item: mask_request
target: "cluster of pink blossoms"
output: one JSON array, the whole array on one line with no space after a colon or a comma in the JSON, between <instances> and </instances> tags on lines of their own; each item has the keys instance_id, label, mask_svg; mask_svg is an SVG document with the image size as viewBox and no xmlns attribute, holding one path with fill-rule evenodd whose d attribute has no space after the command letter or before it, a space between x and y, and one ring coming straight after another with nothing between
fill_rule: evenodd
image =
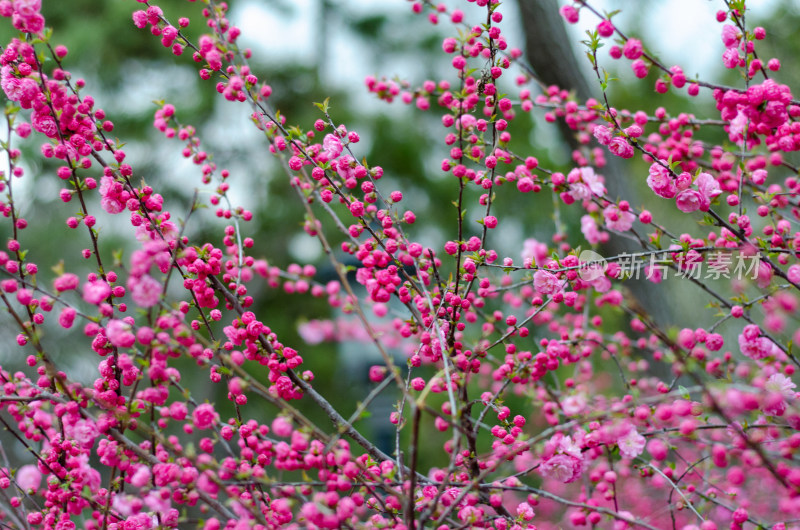
<instances>
[{"instance_id":1,"label":"cluster of pink blossoms","mask_svg":"<svg viewBox=\"0 0 800 530\"><path fill-rule=\"evenodd\" d=\"M800 403L796 383L800 275L799 172L780 156L800 146L793 92L770 77L781 65L759 60L755 49L767 30L749 27L733 1L720 13L723 65L740 70L750 81L742 88L722 87L662 64L641 39L629 37L585 0L566 3L560 12L569 24L587 16L599 18L588 52L597 65L599 44L606 41L611 59L627 60L636 79L657 74L655 93L678 90L715 100L720 115L707 120L665 109L615 110L613 86L580 103L567 87L538 87L519 49L509 46L498 0L468 0L462 9L412 0L412 11L448 28L440 50L449 58L441 79L409 82L370 76L365 89L377 98L438 115L442 160L438 168L453 188L455 231L439 242L401 189L387 189L384 168L362 157L359 133L337 122L325 103L312 126L291 127L270 103L272 89L253 72L223 2L206 1L200 8L206 33L191 41L188 16L172 24L160 7L148 2L131 15L134 27L148 30L176 60L189 62L225 105L245 105L296 196L303 230L321 244L338 279L319 281L316 265L266 261L271 242L252 233L254 213L232 203L235 174L218 167L195 127L182 122L180 104L160 103L152 123L198 169L198 199L169 200L159 193L165 175L142 175L112 134L124 135L65 67L68 49L48 44L40 0L0 0L0 14L26 37L11 40L0 56L0 86L8 101L7 172L0 175L6 246L0 253L0 298L26 365L0 371L0 420L11 435L0 472L0 523L6 527L42 529L255 528L488 528L514 530L572 527L717 529L753 527L795 529L800 508ZM17 141L42 142L38 153L58 166L40 178L59 182L57 214L86 247L60 264L41 264L13 184L28 168L49 167L15 147ZM313 370L318 343L359 340L383 360L365 370L373 389L353 408L321 394ZM628 288L642 273L659 286L683 281L710 305L702 319L673 314L678 329L650 317ZM520 138L519 120L541 109L547 121L564 120L579 142L568 167L551 167L548 155ZM316 297L348 318L314 315L298 329L304 345L283 343L288 333L260 299L267 288L280 296ZM552 238L528 239L510 256L501 250L518 219L508 196L520 198L534 210L555 209ZM391 444L369 438L361 421L372 401L393 386L396 405L375 426L393 430ZM65 330L71 331L70 355L95 360L94 376L76 375L51 348ZM175 211L202 212L202 200L219 240L200 240ZM630 161L631 185L614 198L605 155ZM108 259L106 229L115 215L130 246L124 259ZM637 252L602 257L603 245L622 235L640 246ZM736 149L708 144L705 127L724 127ZM628 193L636 185L676 204L663 214L653 196L634 200ZM673 230L673 214L700 221L707 227L690 233ZM467 20L472 7L482 9L480 21ZM717 277L702 278L703 266Z\"/></svg>"}]
</instances>

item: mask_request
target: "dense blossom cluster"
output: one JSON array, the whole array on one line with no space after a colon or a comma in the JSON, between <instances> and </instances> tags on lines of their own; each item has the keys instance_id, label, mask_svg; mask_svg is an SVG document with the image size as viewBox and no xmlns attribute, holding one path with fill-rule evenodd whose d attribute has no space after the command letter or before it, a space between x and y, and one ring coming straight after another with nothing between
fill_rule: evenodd
<instances>
[{"instance_id":1,"label":"dense blossom cluster","mask_svg":"<svg viewBox=\"0 0 800 530\"><path fill-rule=\"evenodd\" d=\"M271 88L252 71L223 1L197 1L207 32L194 42L183 33L191 18L170 21L156 4L142 0L131 9L134 26L150 31L177 59L196 64L199 77L231 104L246 104L271 153L280 161L310 236L319 240L340 278L320 283L314 264L280 266L259 255L248 224L255 214L231 203L232 173L217 167L194 127L183 122L179 103L159 103L152 125L197 166L209 213L222 225L217 243L185 236L184 204L171 204L157 191L167 175L141 175L123 149L125 137L67 66L68 49L51 43L39 0L0 0L0 12L20 33L0 54L0 79L11 137L3 143L9 167L0 174L6 250L0 251L0 299L26 369L1 371L0 420L7 432L0 462L0 525L11 528L67 529L227 528L601 528L800 528L800 404L794 378L800 362L790 345L799 343L800 235L800 181L784 153L800 150L800 102L774 78L781 63L758 58L756 47L768 32L746 26L744 0L728 1L719 13L722 63L748 80L740 88L718 85L663 65L639 39L629 37L585 0L568 1L560 10L567 23L594 16L598 25L586 44L599 81L596 98L578 102L567 87L541 87L501 30L502 12L498 0L467 0L484 11L483 24L468 21L465 7L412 1L412 10L449 29L441 45L449 64L441 79L418 83L369 76L365 89L376 97L440 116L443 159L439 169L451 180L456 209L451 238L435 246L419 243L414 205L380 181L385 171L359 154L359 133L335 122L324 103L314 125L293 128L270 105ZM389 386L396 386L400 401L384 421L399 431L392 455L367 438L314 387L315 375L304 362L321 341L363 341L383 359L368 371L375 388L359 411ZM37 142L37 155L56 163L55 173L39 176L59 182L64 221L88 246L58 265L40 263L12 189L26 167L16 141ZM655 77L655 93L677 90L714 99L719 115L703 119L661 108L632 111L612 108L613 90L599 74L607 58L629 62L635 78ZM662 328L626 294L629 281L661 282L669 269L709 301L714 313L699 327ZM512 217L495 189L504 186L580 219L580 237L571 238L557 222L551 241L526 240L514 257L494 249ZM251 293L261 284L289 295L318 297L348 317L310 319L299 330L307 345L285 344ZM545 168L527 142L512 141L515 119L540 110L546 121L564 120L579 140L569 168ZM47 349L55 327L80 329L73 354L97 359L95 380L85 385L58 366ZM642 162L629 165L659 215L609 195L608 156ZM123 233L133 246L125 259L109 260L100 226L116 216L126 221ZM621 234L640 243L640 252L595 262L580 247L596 249ZM189 381L219 385L229 405L194 399ZM724 283L707 283L692 274L702 263L728 274ZM733 280L724 262L745 255L754 268ZM669 226L676 216L704 222L695 233L674 233ZM713 145L703 140L704 130L723 127L731 144ZM430 447L421 437L437 430L447 435L443 447ZM315 424L300 407L320 407L330 421ZM632 280L622 260L647 272L646 279ZM322 216L332 216L338 231L323 231Z\"/></svg>"}]
</instances>

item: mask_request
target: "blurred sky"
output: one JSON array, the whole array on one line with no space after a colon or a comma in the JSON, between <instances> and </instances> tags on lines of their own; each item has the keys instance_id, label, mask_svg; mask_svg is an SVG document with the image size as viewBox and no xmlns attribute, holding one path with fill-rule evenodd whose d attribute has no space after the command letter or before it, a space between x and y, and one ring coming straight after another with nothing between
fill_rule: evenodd
<instances>
[{"instance_id":1,"label":"blurred sky","mask_svg":"<svg viewBox=\"0 0 800 530\"><path fill-rule=\"evenodd\" d=\"M719 64L723 49L719 33L722 27L715 22L714 13L725 6L723 0L594 0L590 4L602 12L622 10L613 20L632 36L643 38L664 62L671 64L680 64L688 75L706 71ZM262 49L269 58L280 61L297 61L313 65L318 47L315 36L320 0L294 0L281 8L267 7L259 0L248 0L234 4L232 16L241 29L248 45ZM351 59L363 55L362 43L334 22L329 28L330 36L329 56L336 64L336 76L327 71L329 81L360 79L375 72L366 67L370 62ZM346 0L332 3L339 9L344 6L348 13L383 13L388 15L409 12L411 4L406 0ZM503 29L512 45L523 47L517 14L516 2L506 1L502 9L504 14ZM585 31L596 26L598 19L590 13L584 12L578 25L569 27L577 42L585 38ZM755 16L763 16L776 6L775 0L751 0L747 5ZM631 23L637 22L646 30L646 36L630 34ZM448 7L457 7L466 11L475 4L451 1L445 2ZM335 61L337 57L349 58L344 61ZM388 75L395 72L381 72Z\"/></svg>"}]
</instances>

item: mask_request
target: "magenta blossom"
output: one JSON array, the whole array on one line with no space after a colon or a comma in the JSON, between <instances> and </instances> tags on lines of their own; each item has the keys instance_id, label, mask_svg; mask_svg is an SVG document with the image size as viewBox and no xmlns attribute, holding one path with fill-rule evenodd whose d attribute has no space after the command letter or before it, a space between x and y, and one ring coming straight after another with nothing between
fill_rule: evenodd
<instances>
[{"instance_id":1,"label":"magenta blossom","mask_svg":"<svg viewBox=\"0 0 800 530\"><path fill-rule=\"evenodd\" d=\"M751 324L746 326L738 338L740 349L743 355L752 359L756 360L765 358L771 355L775 346L768 338L761 336L761 330L756 324Z\"/></svg>"},{"instance_id":2,"label":"magenta blossom","mask_svg":"<svg viewBox=\"0 0 800 530\"><path fill-rule=\"evenodd\" d=\"M101 279L90 281L84 284L83 289L83 297L86 302L96 305L102 302L111 295L111 288L105 281Z\"/></svg>"},{"instance_id":3,"label":"magenta blossom","mask_svg":"<svg viewBox=\"0 0 800 530\"><path fill-rule=\"evenodd\" d=\"M631 425L624 435L618 438L617 442L621 455L627 458L634 458L642 454L645 448L646 440L642 435L637 432L636 428Z\"/></svg>"},{"instance_id":4,"label":"magenta blossom","mask_svg":"<svg viewBox=\"0 0 800 530\"><path fill-rule=\"evenodd\" d=\"M199 429L204 430L210 428L218 421L219 417L215 410L213 405L209 403L205 403L197 406L192 414L193 424Z\"/></svg>"},{"instance_id":5,"label":"magenta blossom","mask_svg":"<svg viewBox=\"0 0 800 530\"><path fill-rule=\"evenodd\" d=\"M690 213L699 209L700 209L703 203L703 197L700 192L692 189L686 189L679 193L676 198L676 205L679 210L685 213Z\"/></svg>"},{"instance_id":6,"label":"magenta blossom","mask_svg":"<svg viewBox=\"0 0 800 530\"><path fill-rule=\"evenodd\" d=\"M563 287L562 283L555 274L544 270L538 270L534 275L534 288L539 292L543 294L554 294L560 291Z\"/></svg>"},{"instance_id":7,"label":"magenta blossom","mask_svg":"<svg viewBox=\"0 0 800 530\"><path fill-rule=\"evenodd\" d=\"M560 482L567 483L573 482L579 479L583 472L585 465L584 458L580 447L573 441L571 437L558 433L546 445L539 468L539 472L545 477L553 479Z\"/></svg>"},{"instance_id":8,"label":"magenta blossom","mask_svg":"<svg viewBox=\"0 0 800 530\"><path fill-rule=\"evenodd\" d=\"M712 201L718 196L722 194L721 188L717 180L711 175L709 173L701 172L696 178L694 183L698 188L698 190L702 196L702 201L700 209L704 212L708 210Z\"/></svg>"},{"instance_id":9,"label":"magenta blossom","mask_svg":"<svg viewBox=\"0 0 800 530\"><path fill-rule=\"evenodd\" d=\"M622 158L628 159L634 157L634 147L630 144L626 138L621 136L617 136L610 141L608 146L610 151L614 154Z\"/></svg>"},{"instance_id":10,"label":"magenta blossom","mask_svg":"<svg viewBox=\"0 0 800 530\"><path fill-rule=\"evenodd\" d=\"M607 229L623 232L630 230L636 218L635 214L629 211L624 211L615 205L610 205L605 209L603 213L606 223Z\"/></svg>"},{"instance_id":11,"label":"magenta blossom","mask_svg":"<svg viewBox=\"0 0 800 530\"><path fill-rule=\"evenodd\" d=\"M110 343L116 347L127 348L132 347L135 342L135 336L132 332L132 326L123 320L115 319L111 319L108 323L106 329L106 335Z\"/></svg>"},{"instance_id":12,"label":"magenta blossom","mask_svg":"<svg viewBox=\"0 0 800 530\"><path fill-rule=\"evenodd\" d=\"M654 162L650 167L647 179L647 184L656 195L665 198L673 198L677 193L677 188L667 169L661 165Z\"/></svg>"}]
</instances>

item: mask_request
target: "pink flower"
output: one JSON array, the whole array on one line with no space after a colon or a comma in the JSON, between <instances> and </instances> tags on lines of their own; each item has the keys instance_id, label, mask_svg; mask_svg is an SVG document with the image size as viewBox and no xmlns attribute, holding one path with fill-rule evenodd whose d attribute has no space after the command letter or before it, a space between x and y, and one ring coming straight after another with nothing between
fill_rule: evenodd
<instances>
[{"instance_id":1,"label":"pink flower","mask_svg":"<svg viewBox=\"0 0 800 530\"><path fill-rule=\"evenodd\" d=\"M83 287L83 297L86 302L96 305L104 301L111 293L111 288L103 279L98 279L93 281L85 283Z\"/></svg>"},{"instance_id":2,"label":"pink flower","mask_svg":"<svg viewBox=\"0 0 800 530\"><path fill-rule=\"evenodd\" d=\"M643 53L643 48L641 40L631 38L626 41L623 47L623 53L625 57L631 60L635 60L639 58Z\"/></svg>"},{"instance_id":3,"label":"pink flower","mask_svg":"<svg viewBox=\"0 0 800 530\"><path fill-rule=\"evenodd\" d=\"M522 502L524 503L519 504L516 511L518 517L525 521L529 521L533 519L535 515L534 509L526 502Z\"/></svg>"},{"instance_id":4,"label":"pink flower","mask_svg":"<svg viewBox=\"0 0 800 530\"><path fill-rule=\"evenodd\" d=\"M608 37L612 36L615 30L613 23L607 19L600 22L597 27L598 34L603 37Z\"/></svg>"},{"instance_id":5,"label":"pink flower","mask_svg":"<svg viewBox=\"0 0 800 530\"><path fill-rule=\"evenodd\" d=\"M634 458L640 455L644 450L646 442L645 438L631 425L629 429L624 436L620 437L617 441L621 454L627 458Z\"/></svg>"},{"instance_id":6,"label":"pink flower","mask_svg":"<svg viewBox=\"0 0 800 530\"><path fill-rule=\"evenodd\" d=\"M77 275L70 273L65 273L60 276L54 280L54 286L55 290L59 292L63 292L69 290L76 289L79 284L79 279Z\"/></svg>"},{"instance_id":7,"label":"pink flower","mask_svg":"<svg viewBox=\"0 0 800 530\"><path fill-rule=\"evenodd\" d=\"M591 191L588 186L581 182L577 182L570 185L569 194L576 200L582 200L589 199L592 195Z\"/></svg>"},{"instance_id":8,"label":"pink flower","mask_svg":"<svg viewBox=\"0 0 800 530\"><path fill-rule=\"evenodd\" d=\"M594 218L590 215L584 215L581 219L581 231L588 242L593 245L601 243L601 233Z\"/></svg>"},{"instance_id":9,"label":"pink flower","mask_svg":"<svg viewBox=\"0 0 800 530\"><path fill-rule=\"evenodd\" d=\"M741 32L734 26L730 24L727 24L723 26L721 37L724 44L726 48L735 48L737 45L741 36Z\"/></svg>"},{"instance_id":10,"label":"pink flower","mask_svg":"<svg viewBox=\"0 0 800 530\"><path fill-rule=\"evenodd\" d=\"M657 163L653 163L650 167L647 183L651 190L659 196L665 198L674 198L678 190L667 169Z\"/></svg>"},{"instance_id":11,"label":"pink flower","mask_svg":"<svg viewBox=\"0 0 800 530\"><path fill-rule=\"evenodd\" d=\"M611 140L608 146L610 151L614 154L622 158L628 159L634 157L634 147L628 143L627 139L621 136L617 136Z\"/></svg>"},{"instance_id":12,"label":"pink flower","mask_svg":"<svg viewBox=\"0 0 800 530\"><path fill-rule=\"evenodd\" d=\"M551 478L560 482L569 483L579 479L584 469L584 461L582 452L579 446L572 441L571 437L558 433L548 442L542 456L542 461L539 467L539 471L544 477Z\"/></svg>"},{"instance_id":13,"label":"pink flower","mask_svg":"<svg viewBox=\"0 0 800 530\"><path fill-rule=\"evenodd\" d=\"M15 476L15 480L21 489L26 492L31 489L36 490L39 488L42 478L42 474L35 465L25 465L20 467Z\"/></svg>"},{"instance_id":14,"label":"pink flower","mask_svg":"<svg viewBox=\"0 0 800 530\"><path fill-rule=\"evenodd\" d=\"M562 16L568 23L573 24L577 23L579 19L579 13L574 7L570 6L564 6L559 10Z\"/></svg>"},{"instance_id":15,"label":"pink flower","mask_svg":"<svg viewBox=\"0 0 800 530\"><path fill-rule=\"evenodd\" d=\"M669 448L664 442L657 438L652 438L647 445L647 450L655 460L661 461L665 460L669 452Z\"/></svg>"},{"instance_id":16,"label":"pink flower","mask_svg":"<svg viewBox=\"0 0 800 530\"><path fill-rule=\"evenodd\" d=\"M775 373L769 377L764 386L768 394L765 398L761 408L765 414L773 416L781 416L785 413L787 406L787 399L792 399L796 396L793 389L797 387L788 377L780 373Z\"/></svg>"},{"instance_id":17,"label":"pink flower","mask_svg":"<svg viewBox=\"0 0 800 530\"><path fill-rule=\"evenodd\" d=\"M739 54L736 48L729 48L724 51L722 58L725 67L731 69L735 68L739 65L740 58Z\"/></svg>"},{"instance_id":18,"label":"pink flower","mask_svg":"<svg viewBox=\"0 0 800 530\"><path fill-rule=\"evenodd\" d=\"M135 336L131 331L132 328L129 324L122 320L116 319L111 319L106 327L106 335L110 343L116 347L125 348L130 348L135 342Z\"/></svg>"},{"instance_id":19,"label":"pink flower","mask_svg":"<svg viewBox=\"0 0 800 530\"><path fill-rule=\"evenodd\" d=\"M41 0L13 0L13 6L15 11L22 16L26 18L33 16L39 13L41 9Z\"/></svg>"},{"instance_id":20,"label":"pink flower","mask_svg":"<svg viewBox=\"0 0 800 530\"><path fill-rule=\"evenodd\" d=\"M609 128L602 125L598 125L594 127L593 134L598 141L601 145L607 145L611 142L612 138L611 130Z\"/></svg>"},{"instance_id":21,"label":"pink flower","mask_svg":"<svg viewBox=\"0 0 800 530\"><path fill-rule=\"evenodd\" d=\"M289 437L293 431L292 423L286 418L282 416L277 416L273 421L271 425L272 431L276 436L285 437Z\"/></svg>"},{"instance_id":22,"label":"pink flower","mask_svg":"<svg viewBox=\"0 0 800 530\"><path fill-rule=\"evenodd\" d=\"M700 192L690 189L686 189L679 193L676 198L676 205L679 210L685 213L689 213L700 209L703 203L703 197Z\"/></svg>"},{"instance_id":23,"label":"pink flower","mask_svg":"<svg viewBox=\"0 0 800 530\"><path fill-rule=\"evenodd\" d=\"M579 415L586 407L587 403L585 395L581 393L579 394L569 396L562 400L562 410L566 416L570 417Z\"/></svg>"},{"instance_id":24,"label":"pink flower","mask_svg":"<svg viewBox=\"0 0 800 530\"><path fill-rule=\"evenodd\" d=\"M606 191L601 178L595 174L594 169L590 167L583 167L572 169L568 175L567 180L572 183L570 187L570 192L576 200L581 200L590 198L593 194L599 196L603 195Z\"/></svg>"},{"instance_id":25,"label":"pink flower","mask_svg":"<svg viewBox=\"0 0 800 530\"><path fill-rule=\"evenodd\" d=\"M131 276L128 280L127 286L134 302L140 307L147 308L158 304L161 296L162 290L161 284L149 275L146 274L140 277Z\"/></svg>"},{"instance_id":26,"label":"pink flower","mask_svg":"<svg viewBox=\"0 0 800 530\"><path fill-rule=\"evenodd\" d=\"M748 118L745 113L741 111L742 105L740 107L735 118L731 119L728 128L728 132L730 141L735 143L740 144L744 138L745 129L748 125Z\"/></svg>"},{"instance_id":27,"label":"pink flower","mask_svg":"<svg viewBox=\"0 0 800 530\"><path fill-rule=\"evenodd\" d=\"M359 201L353 201L350 205L350 210L351 214L355 217L361 217L365 214L364 204Z\"/></svg>"},{"instance_id":28,"label":"pink flower","mask_svg":"<svg viewBox=\"0 0 800 530\"><path fill-rule=\"evenodd\" d=\"M534 288L539 292L543 294L554 294L562 290L563 285L556 275L544 270L538 270L534 275Z\"/></svg>"},{"instance_id":29,"label":"pink flower","mask_svg":"<svg viewBox=\"0 0 800 530\"><path fill-rule=\"evenodd\" d=\"M95 440L100 433L94 423L88 420L80 419L73 425L66 424L65 429L69 438L75 441L85 449L90 449L93 445Z\"/></svg>"},{"instance_id":30,"label":"pink flower","mask_svg":"<svg viewBox=\"0 0 800 530\"><path fill-rule=\"evenodd\" d=\"M557 454L541 463L539 469L540 473L544 476L565 483L570 483L580 478L583 468L583 460L570 455L562 454Z\"/></svg>"},{"instance_id":31,"label":"pink flower","mask_svg":"<svg viewBox=\"0 0 800 530\"><path fill-rule=\"evenodd\" d=\"M606 223L606 227L611 230L615 230L620 232L624 232L630 230L636 218L635 214L629 211L622 211L617 205L610 205L605 209L603 213Z\"/></svg>"},{"instance_id":32,"label":"pink flower","mask_svg":"<svg viewBox=\"0 0 800 530\"><path fill-rule=\"evenodd\" d=\"M631 64L631 68L637 78L643 78L647 76L649 69L647 63L641 59L635 59Z\"/></svg>"},{"instance_id":33,"label":"pink flower","mask_svg":"<svg viewBox=\"0 0 800 530\"><path fill-rule=\"evenodd\" d=\"M132 485L140 488L146 485L150 482L152 476L148 466L146 465L140 465L136 470L130 480Z\"/></svg>"},{"instance_id":34,"label":"pink flower","mask_svg":"<svg viewBox=\"0 0 800 530\"><path fill-rule=\"evenodd\" d=\"M50 115L37 112L32 115L32 125L35 130L51 138L55 138L58 131L58 126L54 118Z\"/></svg>"},{"instance_id":35,"label":"pink flower","mask_svg":"<svg viewBox=\"0 0 800 530\"><path fill-rule=\"evenodd\" d=\"M700 209L705 212L709 209L711 201L722 193L721 187L715 178L708 173L702 172L695 178L695 182L702 197L702 203Z\"/></svg>"},{"instance_id":36,"label":"pink flower","mask_svg":"<svg viewBox=\"0 0 800 530\"><path fill-rule=\"evenodd\" d=\"M75 309L71 307L64 307L61 312L58 319L59 324L66 329L71 328L74 322L77 313Z\"/></svg>"},{"instance_id":37,"label":"pink flower","mask_svg":"<svg viewBox=\"0 0 800 530\"><path fill-rule=\"evenodd\" d=\"M205 403L197 406L192 413L192 419L194 424L197 428L202 430L211 428L218 420L218 415L215 411L213 405L208 403Z\"/></svg>"},{"instance_id":38,"label":"pink flower","mask_svg":"<svg viewBox=\"0 0 800 530\"><path fill-rule=\"evenodd\" d=\"M343 150L343 147L339 138L332 134L325 135L323 142L323 152L325 159L329 161L335 159L340 156Z\"/></svg>"},{"instance_id":39,"label":"pink flower","mask_svg":"<svg viewBox=\"0 0 800 530\"><path fill-rule=\"evenodd\" d=\"M796 385L789 377L781 373L775 373L769 377L765 384L765 390L776 393L788 398L794 398Z\"/></svg>"},{"instance_id":40,"label":"pink flower","mask_svg":"<svg viewBox=\"0 0 800 530\"><path fill-rule=\"evenodd\" d=\"M771 282L773 275L773 271L771 267L767 262L759 260L756 281L758 287L763 289L769 286Z\"/></svg>"},{"instance_id":41,"label":"pink flower","mask_svg":"<svg viewBox=\"0 0 800 530\"><path fill-rule=\"evenodd\" d=\"M523 243L523 250L521 254L524 261L533 260L531 261L542 262L546 259L548 254L547 245L532 238L528 238Z\"/></svg>"},{"instance_id":42,"label":"pink flower","mask_svg":"<svg viewBox=\"0 0 800 530\"><path fill-rule=\"evenodd\" d=\"M771 355L774 347L773 343L765 337L760 336L761 334L760 328L756 324L751 324L746 326L738 338L740 349L743 355L755 360L762 359Z\"/></svg>"}]
</instances>

